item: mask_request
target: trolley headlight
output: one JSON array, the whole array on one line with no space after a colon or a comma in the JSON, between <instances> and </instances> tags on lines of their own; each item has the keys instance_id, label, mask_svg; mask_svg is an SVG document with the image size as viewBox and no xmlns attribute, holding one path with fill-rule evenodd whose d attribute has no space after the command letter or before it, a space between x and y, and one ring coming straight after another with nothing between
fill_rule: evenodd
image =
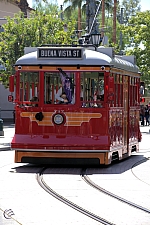
<instances>
[{"instance_id":1,"label":"trolley headlight","mask_svg":"<svg viewBox=\"0 0 150 225\"><path fill-rule=\"evenodd\" d=\"M105 67L103 66L100 67L102 68L100 69L105 70Z\"/></svg>"},{"instance_id":2,"label":"trolley headlight","mask_svg":"<svg viewBox=\"0 0 150 225\"><path fill-rule=\"evenodd\" d=\"M22 68L22 66L18 66L18 70L21 70Z\"/></svg>"},{"instance_id":3,"label":"trolley headlight","mask_svg":"<svg viewBox=\"0 0 150 225\"><path fill-rule=\"evenodd\" d=\"M63 123L64 122L64 118L63 115L59 114L55 114L57 115L54 115L53 120L55 124L59 125Z\"/></svg>"}]
</instances>

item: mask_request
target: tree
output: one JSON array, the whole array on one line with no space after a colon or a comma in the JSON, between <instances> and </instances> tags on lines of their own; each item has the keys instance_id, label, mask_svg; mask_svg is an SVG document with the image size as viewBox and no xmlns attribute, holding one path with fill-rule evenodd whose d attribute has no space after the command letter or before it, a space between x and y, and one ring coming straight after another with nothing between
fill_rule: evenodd
<instances>
[{"instance_id":1,"label":"tree","mask_svg":"<svg viewBox=\"0 0 150 225\"><path fill-rule=\"evenodd\" d=\"M48 0L32 0L32 4L36 6L37 5L40 3L44 3L42 2L47 3L48 3Z\"/></svg>"},{"instance_id":2,"label":"tree","mask_svg":"<svg viewBox=\"0 0 150 225\"><path fill-rule=\"evenodd\" d=\"M113 40L112 40L115 45L116 43L116 19L117 5L117 0L114 0L114 4L113 15Z\"/></svg>"},{"instance_id":3,"label":"tree","mask_svg":"<svg viewBox=\"0 0 150 225\"><path fill-rule=\"evenodd\" d=\"M128 22L128 26L124 25L121 27L123 27L122 30L127 39L128 36L128 42L126 50L127 54L132 54L136 56L137 64L139 67L142 74L141 80L142 79L145 83L146 85L150 84L150 40L149 36L150 30L150 11L145 11L147 12L140 12L136 14L136 16L131 17Z\"/></svg>"},{"instance_id":4,"label":"tree","mask_svg":"<svg viewBox=\"0 0 150 225\"><path fill-rule=\"evenodd\" d=\"M64 31L64 22L59 18L58 18L51 13L50 15L46 15L42 13L34 12L29 18L25 18L23 13L16 14L14 18L7 17L7 22L4 26L4 32L0 32L0 54L2 59L5 63L6 71L3 72L1 79L6 86L8 82L8 76L14 73L13 66L18 58L24 54L24 47L32 46L33 47L41 46L43 44L71 44L72 42L71 36L74 31L74 21L67 22L67 31Z\"/></svg>"},{"instance_id":5,"label":"tree","mask_svg":"<svg viewBox=\"0 0 150 225\"><path fill-rule=\"evenodd\" d=\"M64 0L64 4L66 4L66 6L69 2L69 5L65 8L64 13L65 11L66 15L70 17L73 10L74 11L77 7L78 11L78 25L77 29L80 31L82 30L81 22L82 24L81 18L82 16L81 9L84 1L85 4L85 1L81 0ZM79 36L81 35L81 31L80 33L79 31Z\"/></svg>"},{"instance_id":6,"label":"tree","mask_svg":"<svg viewBox=\"0 0 150 225\"><path fill-rule=\"evenodd\" d=\"M105 36L104 35L104 31L103 33L104 30L105 24L105 0L102 0L101 5L102 3L102 30L101 37Z\"/></svg>"},{"instance_id":7,"label":"tree","mask_svg":"<svg viewBox=\"0 0 150 225\"><path fill-rule=\"evenodd\" d=\"M57 4L50 3L46 2L48 3L43 2L45 3L39 2L40 3L36 2L37 3L33 4L33 8L38 12L42 12L41 13L49 15L49 14L53 14L54 16L58 17L58 15L60 12L60 10Z\"/></svg>"},{"instance_id":8,"label":"tree","mask_svg":"<svg viewBox=\"0 0 150 225\"><path fill-rule=\"evenodd\" d=\"M84 24L84 29L86 28L87 24L87 18L85 18L87 4L89 4L89 0L70 0L64 0L64 5L69 3L69 4L64 11L67 18L68 18L73 14L75 9L78 8L78 18L77 16L78 22L78 30L82 30L83 29L83 25L81 24ZM99 24L100 28L102 31L102 35L103 37L103 32L105 29L105 11L107 11L107 15L109 18L109 13L112 12L112 0L102 0L101 5L100 12L98 16ZM99 2L100 1L96 1L96 7L98 6Z\"/></svg>"},{"instance_id":9,"label":"tree","mask_svg":"<svg viewBox=\"0 0 150 225\"><path fill-rule=\"evenodd\" d=\"M104 23L102 18L102 31L104 26L105 27L104 32L105 30L105 35L108 37L109 41L109 45L113 47L119 52L119 33L118 24L117 17L118 3L120 3L116 0L105 0L105 6L104 8L102 3L102 17L103 19L103 14L105 14L105 20L106 22ZM103 7L105 10L105 12L103 12Z\"/></svg>"},{"instance_id":10,"label":"tree","mask_svg":"<svg viewBox=\"0 0 150 225\"><path fill-rule=\"evenodd\" d=\"M120 9L123 5L124 17L124 21L127 23L129 19L130 18L135 15L136 15L137 12L140 12L141 8L139 2L140 4L140 0L123 0L122 2L122 6L120 6Z\"/></svg>"},{"instance_id":11,"label":"tree","mask_svg":"<svg viewBox=\"0 0 150 225\"><path fill-rule=\"evenodd\" d=\"M123 0L121 5L118 6L117 11L117 19L118 23L119 23L117 28L117 30L121 30L119 25L120 24L124 24L128 25L128 22L131 17L135 16L137 12L140 12L140 7L141 9L139 2L140 4L140 0ZM127 40L125 36L122 36L122 35L121 31L120 32L120 51L121 51L125 48L126 42Z\"/></svg>"},{"instance_id":12,"label":"tree","mask_svg":"<svg viewBox=\"0 0 150 225\"><path fill-rule=\"evenodd\" d=\"M20 3L18 5L21 10L22 13L23 11L24 17L28 18L27 17L27 11L28 5L27 0L20 0Z\"/></svg>"}]
</instances>

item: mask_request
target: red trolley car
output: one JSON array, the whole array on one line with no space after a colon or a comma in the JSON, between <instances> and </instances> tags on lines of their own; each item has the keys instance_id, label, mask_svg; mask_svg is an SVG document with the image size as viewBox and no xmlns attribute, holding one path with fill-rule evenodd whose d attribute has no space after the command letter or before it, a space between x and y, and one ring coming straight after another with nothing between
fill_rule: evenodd
<instances>
[{"instance_id":1,"label":"red trolley car","mask_svg":"<svg viewBox=\"0 0 150 225\"><path fill-rule=\"evenodd\" d=\"M20 58L16 61L15 68L16 74L10 77L10 92L13 92L15 86L15 133L10 147L15 151L15 162L31 163L60 164L65 164L76 163L80 165L87 164L109 164L115 160L120 160L130 156L133 151L138 151L141 138L139 126L139 112L140 108L139 104L140 98L139 92L140 84L140 74L138 68L135 64L134 56L120 56L114 55L113 48L95 47L89 45L81 46L53 46L48 45L36 48L25 48L25 55Z\"/></svg>"}]
</instances>

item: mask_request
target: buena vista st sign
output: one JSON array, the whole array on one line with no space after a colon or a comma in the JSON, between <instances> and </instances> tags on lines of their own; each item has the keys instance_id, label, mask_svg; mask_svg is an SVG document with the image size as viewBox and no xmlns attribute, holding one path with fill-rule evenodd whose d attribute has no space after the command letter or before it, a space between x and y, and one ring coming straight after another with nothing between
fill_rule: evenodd
<instances>
[{"instance_id":1,"label":"buena vista st sign","mask_svg":"<svg viewBox=\"0 0 150 225\"><path fill-rule=\"evenodd\" d=\"M54 59L52 58L57 59L55 58L60 59L66 58L71 59L81 59L82 57L83 52L81 51L84 49L80 48L75 47L77 48L69 47L65 48L63 47L57 48L59 47L55 48L49 47L44 48L46 47L40 47L39 49L38 47L37 54L39 55L37 55L39 59L44 59L49 58Z\"/></svg>"}]
</instances>

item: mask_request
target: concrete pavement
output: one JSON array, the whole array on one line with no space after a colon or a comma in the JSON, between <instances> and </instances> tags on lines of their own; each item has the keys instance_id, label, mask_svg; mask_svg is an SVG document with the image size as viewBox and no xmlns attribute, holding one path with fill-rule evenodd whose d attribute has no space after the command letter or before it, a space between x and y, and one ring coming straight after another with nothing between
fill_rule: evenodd
<instances>
[{"instance_id":1,"label":"concrete pavement","mask_svg":"<svg viewBox=\"0 0 150 225\"><path fill-rule=\"evenodd\" d=\"M5 136L0 136L0 151L9 150L10 150L10 144L14 134L15 130L15 125L13 123L7 122L9 123L4 123L3 127L4 135Z\"/></svg>"},{"instance_id":2,"label":"concrete pavement","mask_svg":"<svg viewBox=\"0 0 150 225\"><path fill-rule=\"evenodd\" d=\"M38 185L36 175L41 170L41 166L27 165L29 164L14 163L14 151L7 151L10 147L10 143L14 133L14 124L4 124L4 137L0 137L0 213L0 225L54 225L58 224L65 225L100 225L100 223L74 210L53 197L46 192ZM141 211L106 196L94 189L93 189L83 181L80 175L80 168L53 168L49 167L44 175L44 179L47 184L60 195L91 212L104 218L116 225L150 225L150 214ZM150 205L149 201L150 195L150 183L149 172L150 164L149 157L150 159L149 143L150 127L140 127L143 135L139 153L133 153L133 156L126 160L117 164L111 165L107 168L87 168L87 174L94 183L111 192L146 208L150 209ZM6 211L10 212L11 209L14 213L11 218L7 218Z\"/></svg>"}]
</instances>

